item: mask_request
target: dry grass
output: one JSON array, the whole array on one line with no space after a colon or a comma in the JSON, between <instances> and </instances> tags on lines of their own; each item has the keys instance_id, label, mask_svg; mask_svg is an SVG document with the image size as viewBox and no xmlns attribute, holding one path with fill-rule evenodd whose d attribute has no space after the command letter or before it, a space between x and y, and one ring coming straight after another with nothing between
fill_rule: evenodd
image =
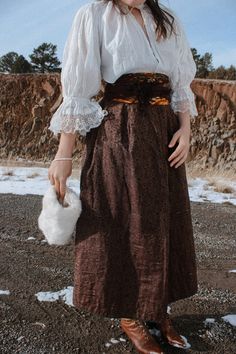
<instances>
[{"instance_id":1,"label":"dry grass","mask_svg":"<svg viewBox=\"0 0 236 354\"><path fill-rule=\"evenodd\" d=\"M236 181L236 177L235 173L231 170L217 170L208 168L208 169L203 168L200 161L196 161L195 163L186 163L186 170L188 182L188 185L191 186L191 179L200 178L206 179L208 182L205 187L205 190L212 186L214 191L224 193L236 193L236 190L232 187L231 183ZM50 163L46 163L34 161L24 160L15 160L10 154L7 160L0 160L0 165L6 167L5 172L4 170L3 175L8 176L13 176L14 174L13 167L36 167L49 168ZM79 179L81 171L80 166L80 159L74 161L71 177ZM31 174L26 177L30 178L34 178L40 175L36 172L32 172Z\"/></svg>"},{"instance_id":2,"label":"dry grass","mask_svg":"<svg viewBox=\"0 0 236 354\"><path fill-rule=\"evenodd\" d=\"M24 160L16 160L10 157L9 155L8 159L0 159L0 166L4 166L5 168L4 175L13 176L14 172L12 168L17 167L30 167L49 168L50 164L50 162L47 163L34 161ZM73 168L71 178L74 178L78 179L80 178L81 168L81 157L80 157L73 162ZM34 178L40 175L37 172L33 172L26 177L28 178Z\"/></svg>"},{"instance_id":3,"label":"dry grass","mask_svg":"<svg viewBox=\"0 0 236 354\"><path fill-rule=\"evenodd\" d=\"M223 182L217 179L217 177L209 177L211 178L207 178L208 180L208 181L207 185L203 188L207 189L208 186L211 186L213 191L216 192L221 193L225 193L236 194L236 192L235 188L232 187L232 185L226 183L228 182L224 180ZM222 178L221 176L220 178Z\"/></svg>"},{"instance_id":4,"label":"dry grass","mask_svg":"<svg viewBox=\"0 0 236 354\"><path fill-rule=\"evenodd\" d=\"M14 171L13 170L10 166L11 160L11 154L9 154L9 156L6 162L6 164L4 164L6 168L4 172L1 174L4 176L12 176L14 175ZM1 165L3 166L2 163Z\"/></svg>"},{"instance_id":5,"label":"dry grass","mask_svg":"<svg viewBox=\"0 0 236 354\"><path fill-rule=\"evenodd\" d=\"M4 176L13 176L14 175L14 171L9 168L8 168L1 174Z\"/></svg>"},{"instance_id":6,"label":"dry grass","mask_svg":"<svg viewBox=\"0 0 236 354\"><path fill-rule=\"evenodd\" d=\"M196 163L195 166L192 162L191 165L191 166L186 165L186 168L187 174L190 179L192 178L196 178L196 177L208 179L210 180L212 178L228 180L232 182L236 182L236 177L235 173L232 169L230 170L218 170L211 168L205 169L201 167Z\"/></svg>"},{"instance_id":7,"label":"dry grass","mask_svg":"<svg viewBox=\"0 0 236 354\"><path fill-rule=\"evenodd\" d=\"M31 175L27 175L27 178L31 178L32 179L38 176L40 176L40 174L36 172L32 173Z\"/></svg>"},{"instance_id":8,"label":"dry grass","mask_svg":"<svg viewBox=\"0 0 236 354\"><path fill-rule=\"evenodd\" d=\"M223 193L232 193L236 192L236 191L233 187L224 185L221 185L216 187L217 188L216 191Z\"/></svg>"},{"instance_id":9,"label":"dry grass","mask_svg":"<svg viewBox=\"0 0 236 354\"><path fill-rule=\"evenodd\" d=\"M236 183L236 176L233 170L217 170L212 168L204 169L200 167L200 163L193 164L193 162L190 164L186 164L186 170L188 181L188 186L192 188L192 182L196 178L201 178L206 180L207 182L203 187L204 190L208 190L210 189L214 192L232 194L232 196L236 196L236 187L233 186L232 183ZM204 197L206 196L201 196Z\"/></svg>"}]
</instances>

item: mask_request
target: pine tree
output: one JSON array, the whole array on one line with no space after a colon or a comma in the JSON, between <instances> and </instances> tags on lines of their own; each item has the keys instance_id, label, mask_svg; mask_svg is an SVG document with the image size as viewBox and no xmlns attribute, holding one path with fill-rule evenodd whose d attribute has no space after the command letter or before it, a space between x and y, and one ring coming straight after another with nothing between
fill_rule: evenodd
<instances>
[{"instance_id":1,"label":"pine tree","mask_svg":"<svg viewBox=\"0 0 236 354\"><path fill-rule=\"evenodd\" d=\"M31 64L35 72L43 73L50 72L54 72L59 71L59 65L61 64L56 55L57 46L52 44L53 43L45 43L45 42L36 48L34 48L33 53L29 55L29 56L31 60Z\"/></svg>"}]
</instances>

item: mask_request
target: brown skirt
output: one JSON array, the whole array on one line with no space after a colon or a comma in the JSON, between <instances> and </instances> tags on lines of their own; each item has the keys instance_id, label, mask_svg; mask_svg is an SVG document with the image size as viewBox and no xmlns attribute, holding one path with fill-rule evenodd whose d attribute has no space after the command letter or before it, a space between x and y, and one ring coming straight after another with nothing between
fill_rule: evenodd
<instances>
[{"instance_id":1,"label":"brown skirt","mask_svg":"<svg viewBox=\"0 0 236 354\"><path fill-rule=\"evenodd\" d=\"M179 125L178 115L174 113L170 105L170 80L165 74L143 73L123 74L114 84L106 83L104 95L100 104L109 114L104 117L100 126L92 129L86 135L80 183L80 195L82 203L82 211L76 225L73 304L76 308L81 309L107 317L125 317L137 319L160 321L165 317L168 303L188 297L197 292L197 272L190 204L184 163L177 168L171 167L168 158L177 145L169 149L168 144Z\"/></svg>"}]
</instances>

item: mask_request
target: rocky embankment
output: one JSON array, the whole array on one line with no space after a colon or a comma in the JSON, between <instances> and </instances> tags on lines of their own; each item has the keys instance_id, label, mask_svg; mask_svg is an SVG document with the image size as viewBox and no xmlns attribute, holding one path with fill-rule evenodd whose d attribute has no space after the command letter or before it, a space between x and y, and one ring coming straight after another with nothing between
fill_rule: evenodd
<instances>
[{"instance_id":1,"label":"rocky embankment","mask_svg":"<svg viewBox=\"0 0 236 354\"><path fill-rule=\"evenodd\" d=\"M236 170L236 81L201 79L195 79L192 84L192 88L196 96L197 107L199 114L192 122L192 133L190 155L190 163L197 162L201 168L209 167L213 167L220 170L223 168Z\"/></svg>"},{"instance_id":2,"label":"rocky embankment","mask_svg":"<svg viewBox=\"0 0 236 354\"><path fill-rule=\"evenodd\" d=\"M54 74L16 74L10 75L0 74L0 158L5 159L10 157L49 162L57 150L57 138L47 129L52 115L62 101L61 90L60 74ZM196 101L199 115L191 121L192 127L191 146L188 161L188 165L197 164L199 169L211 168L228 170L236 168L236 81L195 79L191 85L196 97ZM80 155L83 144L83 137L78 136L75 153ZM103 86L97 98L102 94Z\"/></svg>"}]
</instances>

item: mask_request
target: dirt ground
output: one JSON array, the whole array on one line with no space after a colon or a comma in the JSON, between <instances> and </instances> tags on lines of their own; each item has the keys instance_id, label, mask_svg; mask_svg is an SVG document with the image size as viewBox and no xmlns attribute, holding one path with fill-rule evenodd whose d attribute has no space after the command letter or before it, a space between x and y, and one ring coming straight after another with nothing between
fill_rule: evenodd
<instances>
[{"instance_id":1,"label":"dirt ground","mask_svg":"<svg viewBox=\"0 0 236 354\"><path fill-rule=\"evenodd\" d=\"M62 299L52 302L40 302L35 295L38 291L57 291L69 286L73 286L73 245L56 247L43 242L43 236L37 226L37 220L41 207L41 196L29 195L21 196L9 194L1 194L0 213L1 217L0 230L0 290L10 289L10 295L0 295L0 354L65 354L80 353L84 354L113 353L127 354L136 352L126 336L119 327L119 319L104 318L75 308L65 304ZM224 321L221 317L228 314L236 314L236 273L228 273L229 269L236 269L236 207L229 204L215 204L191 202L195 241L198 265L199 291L193 296L171 304L171 314L176 329L187 338L192 347L185 352L196 354L204 353L236 354L236 328ZM166 353L184 353L184 351L170 346L162 342L162 346ZM215 323L204 324L204 319L209 318L215 318ZM156 324L152 322L146 322L150 330L156 328ZM104 345L112 339L113 343L108 346ZM28 236L36 239L27 240Z\"/></svg>"}]
</instances>

